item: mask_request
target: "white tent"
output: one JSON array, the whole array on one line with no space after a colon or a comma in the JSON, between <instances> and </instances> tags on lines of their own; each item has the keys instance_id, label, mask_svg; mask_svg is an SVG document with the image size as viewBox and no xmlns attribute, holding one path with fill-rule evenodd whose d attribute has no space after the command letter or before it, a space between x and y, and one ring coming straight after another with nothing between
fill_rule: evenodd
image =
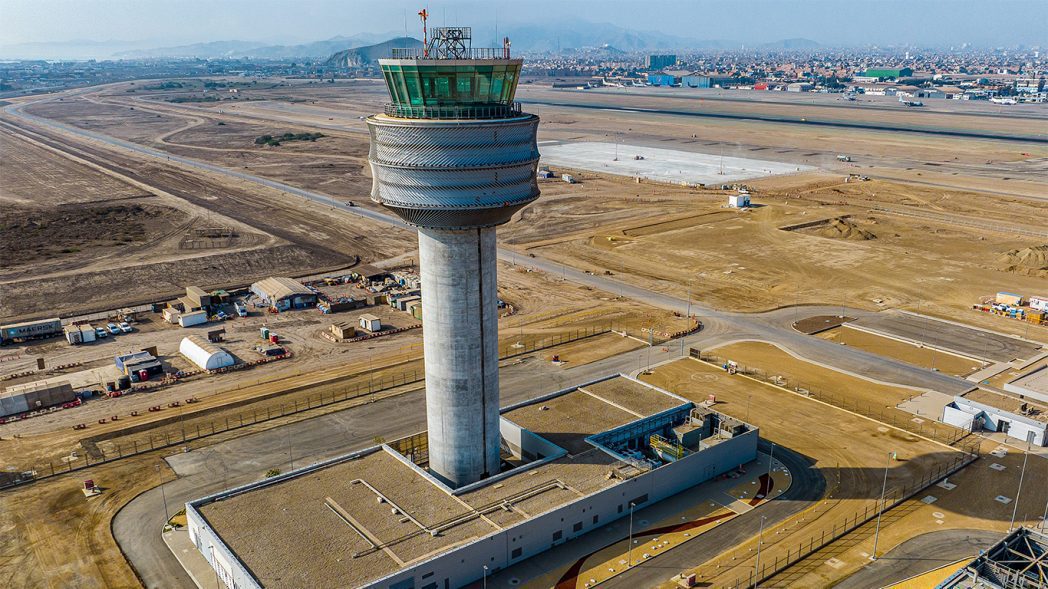
<instances>
[{"instance_id":1,"label":"white tent","mask_svg":"<svg viewBox=\"0 0 1048 589\"><path fill-rule=\"evenodd\" d=\"M194 335L183 338L179 348L179 352L198 367L205 370L212 370L235 365L235 359L225 350L208 342L199 336Z\"/></svg>"}]
</instances>

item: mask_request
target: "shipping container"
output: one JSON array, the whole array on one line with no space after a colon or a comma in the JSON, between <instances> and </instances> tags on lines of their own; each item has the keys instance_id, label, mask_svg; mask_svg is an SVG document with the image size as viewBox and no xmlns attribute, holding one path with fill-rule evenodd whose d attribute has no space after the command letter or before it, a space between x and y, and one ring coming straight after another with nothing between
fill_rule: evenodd
<instances>
[{"instance_id":1,"label":"shipping container","mask_svg":"<svg viewBox=\"0 0 1048 589\"><path fill-rule=\"evenodd\" d=\"M180 326L184 328L204 324L208 322L208 314L204 311L195 311L197 312L185 313L180 316L178 320Z\"/></svg>"},{"instance_id":2,"label":"shipping container","mask_svg":"<svg viewBox=\"0 0 1048 589\"><path fill-rule=\"evenodd\" d=\"M168 307L163 310L162 315L165 321L174 324L178 323L181 312L177 308L173 307Z\"/></svg>"},{"instance_id":3,"label":"shipping container","mask_svg":"<svg viewBox=\"0 0 1048 589\"><path fill-rule=\"evenodd\" d=\"M61 335L63 331L61 320L58 318L24 322L0 326L0 344L11 343L18 340L25 340L49 337Z\"/></svg>"},{"instance_id":4,"label":"shipping container","mask_svg":"<svg viewBox=\"0 0 1048 589\"><path fill-rule=\"evenodd\" d=\"M1023 300L1021 295L1007 292L997 292L995 299L996 303L1007 305L1015 305L1017 306L1022 305Z\"/></svg>"}]
</instances>

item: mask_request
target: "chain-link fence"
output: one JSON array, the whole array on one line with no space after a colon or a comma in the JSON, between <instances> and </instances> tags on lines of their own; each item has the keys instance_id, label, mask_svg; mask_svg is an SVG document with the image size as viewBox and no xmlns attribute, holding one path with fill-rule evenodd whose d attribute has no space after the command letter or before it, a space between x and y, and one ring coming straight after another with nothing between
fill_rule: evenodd
<instances>
[{"instance_id":1,"label":"chain-link fence","mask_svg":"<svg viewBox=\"0 0 1048 589\"><path fill-rule=\"evenodd\" d=\"M182 446L199 439L331 405L365 397L424 381L424 370L420 367L391 374L374 371L349 377L356 382L338 387L332 383L314 383L309 388L328 388L297 399L280 401L271 395L261 399L248 399L242 403L254 406L225 417L211 417L200 415L181 413L158 422L129 427L115 432L86 437L81 440L82 453L44 461L18 469L0 473L0 489L27 483L159 449ZM528 335L511 344L500 346L500 360L507 359L612 332L614 325L601 325L549 335ZM211 409L206 412L229 410L236 407L228 405Z\"/></svg>"},{"instance_id":2,"label":"chain-link fence","mask_svg":"<svg viewBox=\"0 0 1048 589\"><path fill-rule=\"evenodd\" d=\"M883 503L879 500L873 505L867 505L834 523L829 530L823 529L818 536L813 534L806 540L795 541L786 537L776 541L777 532L773 528L764 531L761 549L764 553L772 552L764 563L755 562L748 574L720 586L737 589L754 587L777 575L788 574L787 569L820 550L875 519L879 514L883 514L900 505L923 490L962 469L978 458L976 453L960 452L948 463L939 464L935 470L930 470L920 480L886 491ZM784 547L787 551L785 555L780 552Z\"/></svg>"},{"instance_id":3,"label":"chain-link fence","mask_svg":"<svg viewBox=\"0 0 1048 589\"><path fill-rule=\"evenodd\" d=\"M813 386L798 379L791 379L778 375L771 374L765 370L737 363L711 353L702 352L693 348L690 352L691 357L755 379L775 385L846 410L862 415L903 430L953 446L968 436L972 432L930 419L918 417L895 407L879 406L867 401L850 397L845 393L830 391Z\"/></svg>"}]
</instances>

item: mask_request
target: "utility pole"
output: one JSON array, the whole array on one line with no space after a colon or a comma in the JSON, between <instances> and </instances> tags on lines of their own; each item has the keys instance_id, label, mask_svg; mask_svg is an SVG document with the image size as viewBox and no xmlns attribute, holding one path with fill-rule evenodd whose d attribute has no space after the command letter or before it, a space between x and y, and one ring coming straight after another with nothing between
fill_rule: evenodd
<instances>
[{"instance_id":1,"label":"utility pole","mask_svg":"<svg viewBox=\"0 0 1048 589\"><path fill-rule=\"evenodd\" d=\"M876 560L877 548L879 537L879 528L883 511L883 505L886 488L886 484L889 466L891 461L892 453L888 452L884 475L882 486L882 492L878 506L879 506L877 517L874 543L873 550L870 560Z\"/></svg>"}]
</instances>

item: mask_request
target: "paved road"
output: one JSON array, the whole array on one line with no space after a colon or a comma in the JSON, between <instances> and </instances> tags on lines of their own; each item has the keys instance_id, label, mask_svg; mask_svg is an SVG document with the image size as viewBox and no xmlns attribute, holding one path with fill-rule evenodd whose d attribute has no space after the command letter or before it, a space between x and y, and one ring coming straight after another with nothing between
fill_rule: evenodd
<instances>
[{"instance_id":1,"label":"paved road","mask_svg":"<svg viewBox=\"0 0 1048 589\"><path fill-rule=\"evenodd\" d=\"M861 318L853 324L875 332L913 341L925 342L928 346L951 351L970 357L996 362L1010 362L1016 359L1028 359L1036 355L1040 350L1039 345L1017 338L934 319L889 311Z\"/></svg>"},{"instance_id":2,"label":"paved road","mask_svg":"<svg viewBox=\"0 0 1048 589\"><path fill-rule=\"evenodd\" d=\"M562 370L535 361L507 366L501 372L502 403L511 403L614 372L629 372L680 355L683 349L694 346L706 348L732 341L757 340L773 342L800 356L856 374L908 386L937 390L951 394L971 388L968 382L795 332L790 326L798 310L784 309L762 314L728 313L692 301L689 308L703 318L703 331L663 347L631 352L584 366ZM258 479L269 467L286 468L289 462L288 443L297 464L316 461L370 445L374 437L414 433L425 427L421 392L410 394L215 445L169 459L180 478L162 485L170 506L228 487ZM166 548L158 531L163 520L163 497L159 487L140 495L117 514L112 526L115 538L147 587L193 587L192 582ZM4 111L35 124L102 143L121 150L266 186L376 221L403 228L409 227L397 218L376 211L346 206L332 197L201 161L175 155L25 113L22 105L10 105ZM521 263L566 280L670 310L684 312L690 302L674 296L641 288L606 276L597 276L545 259L528 257L500 248L500 259ZM809 315L841 313L840 306L804 307ZM867 315L861 310L842 309L850 315Z\"/></svg>"},{"instance_id":3,"label":"paved road","mask_svg":"<svg viewBox=\"0 0 1048 589\"><path fill-rule=\"evenodd\" d=\"M667 580L670 576L699 565L757 534L762 516L766 517L765 525L769 527L808 507L825 492L826 482L815 465L802 456L780 446L775 448L775 458L783 463L792 475L792 483L787 492L755 510L734 518L718 526L713 530L681 545L655 559L644 561L626 573L616 576L601 585L608 589L629 589L655 586ZM759 449L765 453L770 452L770 444L761 440Z\"/></svg>"},{"instance_id":4,"label":"paved road","mask_svg":"<svg viewBox=\"0 0 1048 589\"><path fill-rule=\"evenodd\" d=\"M981 530L961 530L945 530L928 533L909 539L866 566L839 584L834 589L866 589L872 587L882 587L957 561L967 557L976 557L980 550L984 550L1001 539L1003 534Z\"/></svg>"}]
</instances>

